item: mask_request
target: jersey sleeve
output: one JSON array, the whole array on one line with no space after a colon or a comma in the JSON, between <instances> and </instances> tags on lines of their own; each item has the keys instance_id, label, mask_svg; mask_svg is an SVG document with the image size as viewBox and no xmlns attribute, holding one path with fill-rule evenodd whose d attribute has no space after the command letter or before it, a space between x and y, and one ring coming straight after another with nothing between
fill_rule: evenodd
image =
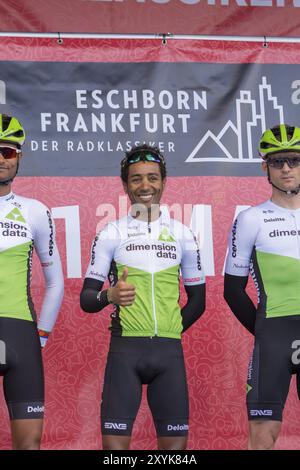
<instances>
[{"instance_id":1,"label":"jersey sleeve","mask_svg":"<svg viewBox=\"0 0 300 470\"><path fill-rule=\"evenodd\" d=\"M117 228L113 223L108 223L104 228L94 239L91 249L90 260L89 265L87 269L85 278L91 278L103 282L105 281L109 273L112 260L113 260L114 254L116 248L119 244L120 237L119 232Z\"/></svg>"},{"instance_id":2,"label":"jersey sleeve","mask_svg":"<svg viewBox=\"0 0 300 470\"><path fill-rule=\"evenodd\" d=\"M250 262L258 231L258 222L255 208L250 208L240 212L240 213L235 220L230 231L228 239L228 252L226 260L225 271L228 274L238 276L248 276L250 267Z\"/></svg>"},{"instance_id":3,"label":"jersey sleeve","mask_svg":"<svg viewBox=\"0 0 300 470\"><path fill-rule=\"evenodd\" d=\"M201 262L200 250L197 239L191 230L187 227L183 226L183 235L181 241L182 254L181 265L181 269L182 277L184 285L191 286L205 283L205 277L203 269Z\"/></svg>"},{"instance_id":4,"label":"jersey sleeve","mask_svg":"<svg viewBox=\"0 0 300 470\"><path fill-rule=\"evenodd\" d=\"M32 231L35 249L42 267L45 281L45 290L44 297L38 323L38 328L50 332L53 328L57 318L61 305L64 289L64 280L60 258L55 239L55 226L49 209L45 205L35 200L29 211L29 220Z\"/></svg>"}]
</instances>

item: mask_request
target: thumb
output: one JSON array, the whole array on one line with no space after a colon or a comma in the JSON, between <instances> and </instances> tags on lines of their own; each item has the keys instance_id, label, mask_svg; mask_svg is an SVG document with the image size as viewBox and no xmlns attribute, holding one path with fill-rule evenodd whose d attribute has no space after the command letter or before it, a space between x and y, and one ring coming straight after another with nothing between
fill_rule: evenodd
<instances>
[{"instance_id":1,"label":"thumb","mask_svg":"<svg viewBox=\"0 0 300 470\"><path fill-rule=\"evenodd\" d=\"M124 282L126 282L126 280L128 276L128 269L126 266L123 270L122 276L121 276L120 280Z\"/></svg>"}]
</instances>

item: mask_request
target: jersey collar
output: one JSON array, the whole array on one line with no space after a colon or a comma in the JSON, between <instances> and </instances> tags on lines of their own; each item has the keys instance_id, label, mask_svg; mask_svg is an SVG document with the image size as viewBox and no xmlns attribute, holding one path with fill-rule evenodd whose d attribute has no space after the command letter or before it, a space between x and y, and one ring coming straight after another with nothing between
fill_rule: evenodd
<instances>
[{"instance_id":1,"label":"jersey collar","mask_svg":"<svg viewBox=\"0 0 300 470\"><path fill-rule=\"evenodd\" d=\"M11 191L10 193L4 196L0 196L0 205L5 203L10 200L13 199L14 195L15 194Z\"/></svg>"}]
</instances>

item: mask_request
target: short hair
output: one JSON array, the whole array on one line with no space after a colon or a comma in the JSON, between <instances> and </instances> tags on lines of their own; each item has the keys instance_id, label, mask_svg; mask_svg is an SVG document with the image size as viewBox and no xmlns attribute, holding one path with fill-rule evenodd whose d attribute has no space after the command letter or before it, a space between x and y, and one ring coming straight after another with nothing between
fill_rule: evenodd
<instances>
[{"instance_id":1,"label":"short hair","mask_svg":"<svg viewBox=\"0 0 300 470\"><path fill-rule=\"evenodd\" d=\"M163 181L166 177L167 173L166 170L166 166L165 159L163 155L160 151L158 147L147 144L144 144L132 147L129 151L125 153L125 156L121 162L121 178L123 182L127 183L128 179L128 175L130 163L130 159L136 154L141 153L139 161L147 161L147 154L152 154L157 157L161 175Z\"/></svg>"}]
</instances>

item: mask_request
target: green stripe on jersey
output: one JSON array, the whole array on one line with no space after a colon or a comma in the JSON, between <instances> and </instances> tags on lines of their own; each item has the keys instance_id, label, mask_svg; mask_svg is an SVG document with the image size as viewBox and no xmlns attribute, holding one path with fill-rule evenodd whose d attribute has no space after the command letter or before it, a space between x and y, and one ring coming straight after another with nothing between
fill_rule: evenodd
<instances>
[{"instance_id":1,"label":"green stripe on jersey","mask_svg":"<svg viewBox=\"0 0 300 470\"><path fill-rule=\"evenodd\" d=\"M1 300L0 305L0 317L7 317L28 320L32 321L32 317L28 303L28 291L30 255L32 247L32 241L18 245L0 252L0 296Z\"/></svg>"},{"instance_id":2,"label":"green stripe on jersey","mask_svg":"<svg viewBox=\"0 0 300 470\"><path fill-rule=\"evenodd\" d=\"M300 314L300 261L294 258L280 255L257 251L257 259L267 299L266 308L266 317L280 317Z\"/></svg>"},{"instance_id":3,"label":"green stripe on jersey","mask_svg":"<svg viewBox=\"0 0 300 470\"><path fill-rule=\"evenodd\" d=\"M181 311L178 303L179 297L179 266L176 265L169 268L153 273L146 272L132 267L128 267L128 277L126 282L134 285L136 294L134 304L128 307L120 307L120 319L122 330L122 336L153 336L155 335L172 338L180 338L182 330L182 322ZM125 266L117 264L118 278L120 278Z\"/></svg>"}]
</instances>

